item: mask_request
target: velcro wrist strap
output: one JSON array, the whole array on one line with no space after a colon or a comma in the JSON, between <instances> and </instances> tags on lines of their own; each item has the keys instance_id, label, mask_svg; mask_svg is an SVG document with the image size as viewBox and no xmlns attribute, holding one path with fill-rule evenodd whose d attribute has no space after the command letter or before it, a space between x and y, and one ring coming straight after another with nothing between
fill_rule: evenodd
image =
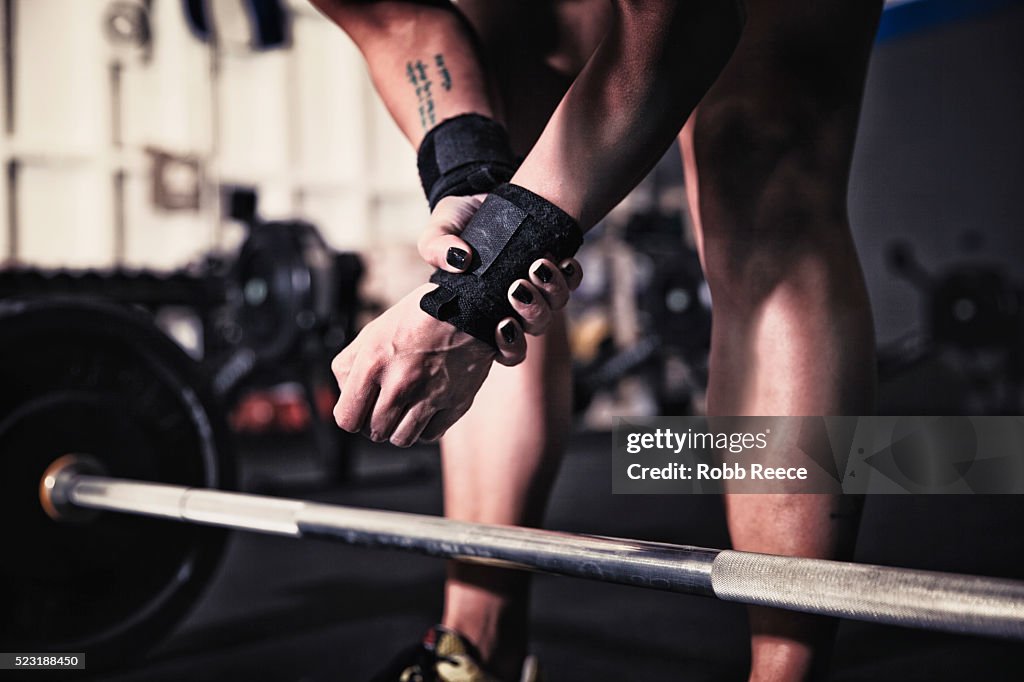
<instances>
[{"instance_id":1,"label":"velcro wrist strap","mask_svg":"<svg viewBox=\"0 0 1024 682\"><path fill-rule=\"evenodd\" d=\"M423 310L437 319L447 322L496 348L495 334L497 325L504 317L519 317L507 300L507 292L513 281L528 276L528 269L538 258L549 257L557 261L573 256L582 243L582 232L574 219L550 202L522 187L510 183L497 186L484 201L460 236L473 248L473 259L468 272L459 275L437 269L429 281L439 285L437 289L424 295L420 304Z\"/></svg>"},{"instance_id":2,"label":"velcro wrist strap","mask_svg":"<svg viewBox=\"0 0 1024 682\"><path fill-rule=\"evenodd\" d=\"M418 153L418 167L422 185L432 211L441 199L447 196L463 196L486 192L511 179L518 165L512 152L507 132L501 124L480 114L464 114L444 121L430 130L421 143Z\"/></svg>"}]
</instances>

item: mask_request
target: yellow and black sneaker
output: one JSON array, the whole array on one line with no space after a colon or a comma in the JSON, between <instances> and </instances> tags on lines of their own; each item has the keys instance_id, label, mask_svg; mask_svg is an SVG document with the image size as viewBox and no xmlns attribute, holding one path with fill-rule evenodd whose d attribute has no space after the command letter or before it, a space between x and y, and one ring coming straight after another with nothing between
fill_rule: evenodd
<instances>
[{"instance_id":1,"label":"yellow and black sneaker","mask_svg":"<svg viewBox=\"0 0 1024 682\"><path fill-rule=\"evenodd\" d=\"M440 625L436 625L429 629L419 644L401 653L390 666L375 677L371 682L502 682L485 670L476 647L456 631ZM536 682L536 662L531 656L524 665L523 676L519 682Z\"/></svg>"}]
</instances>

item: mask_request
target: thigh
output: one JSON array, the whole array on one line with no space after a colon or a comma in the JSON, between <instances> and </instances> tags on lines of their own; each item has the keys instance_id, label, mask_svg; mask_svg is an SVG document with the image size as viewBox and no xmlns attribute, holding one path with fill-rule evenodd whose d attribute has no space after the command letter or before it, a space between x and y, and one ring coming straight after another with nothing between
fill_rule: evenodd
<instances>
[{"instance_id":1,"label":"thigh","mask_svg":"<svg viewBox=\"0 0 1024 682\"><path fill-rule=\"evenodd\" d=\"M882 6L881 0L746 0L743 27L734 52L717 80L701 102L702 116L711 116L713 108L743 104L769 119L779 111L827 120L843 118L848 127L858 112L866 68Z\"/></svg>"},{"instance_id":2,"label":"thigh","mask_svg":"<svg viewBox=\"0 0 1024 682\"><path fill-rule=\"evenodd\" d=\"M845 222L846 189L868 60L882 6L881 0L849 2L842 0L747 0L743 30L731 58L682 131L680 138L690 208L703 259L707 232L765 223L786 224L787 215L765 214L766 205Z\"/></svg>"}]
</instances>

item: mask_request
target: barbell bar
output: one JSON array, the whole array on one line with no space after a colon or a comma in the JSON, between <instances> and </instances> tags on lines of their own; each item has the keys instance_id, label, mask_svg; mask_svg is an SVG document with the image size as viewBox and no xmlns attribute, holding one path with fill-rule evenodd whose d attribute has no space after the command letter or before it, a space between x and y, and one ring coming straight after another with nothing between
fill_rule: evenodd
<instances>
[{"instance_id":1,"label":"barbell bar","mask_svg":"<svg viewBox=\"0 0 1024 682\"><path fill-rule=\"evenodd\" d=\"M88 457L69 455L56 460L46 471L39 485L42 508L53 518L72 522L85 510L102 510L296 538L319 538L353 545L400 550L468 562L711 597L728 601L914 628L1024 640L1024 581L668 544L537 529L466 522L425 515L356 508L289 499L106 477Z\"/></svg>"}]
</instances>

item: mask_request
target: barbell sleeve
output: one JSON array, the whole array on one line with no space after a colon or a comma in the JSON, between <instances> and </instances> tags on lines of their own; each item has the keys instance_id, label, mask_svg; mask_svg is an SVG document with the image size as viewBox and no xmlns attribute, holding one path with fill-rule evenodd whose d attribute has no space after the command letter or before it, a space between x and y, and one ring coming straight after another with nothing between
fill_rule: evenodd
<instances>
[{"instance_id":1,"label":"barbell sleeve","mask_svg":"<svg viewBox=\"0 0 1024 682\"><path fill-rule=\"evenodd\" d=\"M70 467L47 473L41 488L58 516L66 506L145 515L179 521L300 538L321 538L359 546L396 549L438 557L681 593L711 596L721 600L914 628L1024 640L1024 581L697 547L516 527L472 523L425 515L365 509L246 494L134 481L82 474Z\"/></svg>"}]
</instances>

